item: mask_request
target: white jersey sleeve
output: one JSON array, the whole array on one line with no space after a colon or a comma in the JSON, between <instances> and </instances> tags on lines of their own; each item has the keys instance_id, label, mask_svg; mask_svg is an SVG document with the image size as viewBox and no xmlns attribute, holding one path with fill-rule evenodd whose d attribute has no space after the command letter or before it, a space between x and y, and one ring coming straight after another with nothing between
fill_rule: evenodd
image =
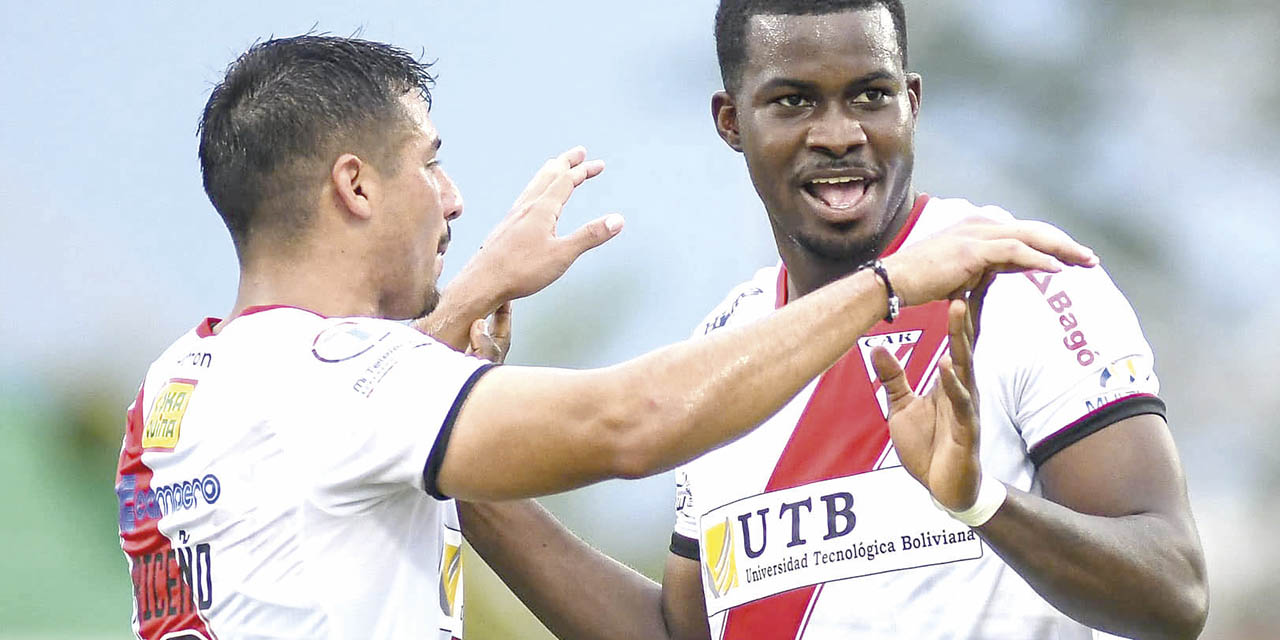
<instances>
[{"instance_id":1,"label":"white jersey sleeve","mask_svg":"<svg viewBox=\"0 0 1280 640\"><path fill-rule=\"evenodd\" d=\"M369 319L345 319L329 325L316 336L312 349L319 399L310 410L315 433L301 439L314 464L318 501L334 511L364 508L397 491L410 487L444 500L434 483L458 413L471 387L492 364L462 354L410 328L394 322Z\"/></svg>"},{"instance_id":2,"label":"white jersey sleeve","mask_svg":"<svg viewBox=\"0 0 1280 640\"><path fill-rule=\"evenodd\" d=\"M1153 353L1128 302L1101 266L1090 269L1070 268L1056 274L1037 272L1001 275L990 289L983 309L975 362L978 367L999 367L991 373L1000 380L1001 403L1018 429L1033 463L1038 467L1051 456L1083 438L1124 418L1149 413L1164 415L1164 406L1157 396L1159 385L1153 366Z\"/></svg>"}]
</instances>

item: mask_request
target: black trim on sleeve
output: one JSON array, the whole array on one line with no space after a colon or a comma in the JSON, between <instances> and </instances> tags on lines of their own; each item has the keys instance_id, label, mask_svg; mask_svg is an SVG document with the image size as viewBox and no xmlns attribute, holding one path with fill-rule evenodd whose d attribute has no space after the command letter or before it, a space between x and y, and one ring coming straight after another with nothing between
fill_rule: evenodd
<instances>
[{"instance_id":1,"label":"black trim on sleeve","mask_svg":"<svg viewBox=\"0 0 1280 640\"><path fill-rule=\"evenodd\" d=\"M1166 405L1160 398L1146 393L1122 398L1107 404L1084 416L1045 439L1030 450L1029 454L1034 466L1038 468L1054 455L1086 437L1122 420L1139 415L1148 414L1156 414L1166 419Z\"/></svg>"},{"instance_id":2,"label":"black trim on sleeve","mask_svg":"<svg viewBox=\"0 0 1280 640\"><path fill-rule=\"evenodd\" d=\"M679 556L696 561L700 560L700 552L698 540L673 532L670 547L670 551Z\"/></svg>"},{"instance_id":3,"label":"black trim on sleeve","mask_svg":"<svg viewBox=\"0 0 1280 640\"><path fill-rule=\"evenodd\" d=\"M460 389L442 425L429 455L423 471L424 488L427 493L436 499L443 500L450 499L439 491L437 484L437 478L455 422L466 399L474 385L482 375L497 365L491 363L486 363L474 371L464 383Z\"/></svg>"}]
</instances>

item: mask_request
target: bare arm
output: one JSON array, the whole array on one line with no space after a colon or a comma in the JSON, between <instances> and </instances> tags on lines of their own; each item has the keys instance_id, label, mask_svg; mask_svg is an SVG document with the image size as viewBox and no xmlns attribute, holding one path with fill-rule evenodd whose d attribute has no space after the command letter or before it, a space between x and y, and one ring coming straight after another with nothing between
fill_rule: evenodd
<instances>
[{"instance_id":1,"label":"bare arm","mask_svg":"<svg viewBox=\"0 0 1280 640\"><path fill-rule=\"evenodd\" d=\"M495 368L476 383L459 414L439 472L438 486L445 494L463 499L498 500L553 493L615 477L637 477L660 472L738 437L774 413L804 385L843 355L883 314L886 306L885 287L866 269L817 290L756 323L659 350L611 368L583 371L512 367ZM1094 264L1093 254L1053 228L1038 223L1020 222L1007 224L967 223L892 255L884 262L906 305L919 304L971 288L990 270L1060 269L1059 262L1041 250L1078 264Z\"/></svg>"},{"instance_id":2,"label":"bare arm","mask_svg":"<svg viewBox=\"0 0 1280 640\"><path fill-rule=\"evenodd\" d=\"M575 536L534 500L495 503L458 503L463 532L470 544L512 591L556 637L581 639L630 638L667 638L660 609L660 587L643 575L596 550Z\"/></svg>"},{"instance_id":3,"label":"bare arm","mask_svg":"<svg viewBox=\"0 0 1280 640\"><path fill-rule=\"evenodd\" d=\"M1087 437L1050 458L1040 469L1045 498L1011 490L1005 504L978 532L999 555L1057 608L1086 625L1131 637L1150 638L1193 638L1199 635L1207 614L1207 587L1203 554L1186 494L1185 481L1174 446L1162 417L1144 414L1121 421Z\"/></svg>"},{"instance_id":4,"label":"bare arm","mask_svg":"<svg viewBox=\"0 0 1280 640\"><path fill-rule=\"evenodd\" d=\"M1188 501L1180 463L1163 419L1154 415L1138 415L1118 422L1075 443L1048 460L1039 470L1045 494L1043 498L1012 489L992 518L975 531L1044 598L1067 615L1088 626L1133 638L1196 638L1207 616L1207 588L1203 555ZM890 396L890 430L904 466L944 505L959 512L974 504L983 475L979 464L978 393L972 370L972 352L978 308L955 302L951 310L951 357L942 360L941 384L924 396L915 396L906 385L895 359L878 348L872 361Z\"/></svg>"},{"instance_id":5,"label":"bare arm","mask_svg":"<svg viewBox=\"0 0 1280 640\"><path fill-rule=\"evenodd\" d=\"M585 544L533 500L493 503L458 503L463 532L470 544L512 591L556 637L593 640L644 638L686 640L707 638L709 633L697 562L671 554L667 560L662 587L635 571Z\"/></svg>"}]
</instances>

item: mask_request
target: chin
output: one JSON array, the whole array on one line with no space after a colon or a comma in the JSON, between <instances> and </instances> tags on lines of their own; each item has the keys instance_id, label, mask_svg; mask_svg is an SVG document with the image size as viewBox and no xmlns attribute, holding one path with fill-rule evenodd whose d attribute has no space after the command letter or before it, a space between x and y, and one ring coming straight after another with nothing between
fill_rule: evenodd
<instances>
[{"instance_id":1,"label":"chin","mask_svg":"<svg viewBox=\"0 0 1280 640\"><path fill-rule=\"evenodd\" d=\"M433 312L440 302L440 293L439 288L433 285L428 292L423 302L420 310L415 317L423 317Z\"/></svg>"},{"instance_id":2,"label":"chin","mask_svg":"<svg viewBox=\"0 0 1280 640\"><path fill-rule=\"evenodd\" d=\"M814 256L829 262L846 263L861 263L875 258L879 248L875 235L840 236L836 235L821 235L803 234L796 237L797 243L809 253Z\"/></svg>"}]
</instances>

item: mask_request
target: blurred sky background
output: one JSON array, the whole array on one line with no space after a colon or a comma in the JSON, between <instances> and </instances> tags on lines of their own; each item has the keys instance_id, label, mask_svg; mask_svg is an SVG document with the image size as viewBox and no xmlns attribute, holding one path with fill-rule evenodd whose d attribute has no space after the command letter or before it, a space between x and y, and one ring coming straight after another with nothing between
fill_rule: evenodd
<instances>
[{"instance_id":1,"label":"blurred sky background","mask_svg":"<svg viewBox=\"0 0 1280 640\"><path fill-rule=\"evenodd\" d=\"M608 170L576 193L563 218L564 230L613 210L627 216L627 229L538 297L516 303L513 362L581 367L613 363L683 338L729 288L777 259L767 224L740 159L716 138L708 98L719 86L712 35L714 0L481 2L32 2L7 0L0 28L0 237L0 514L0 639L129 638L130 587L116 535L113 477L125 409L152 357L206 315L223 316L234 300L236 265L229 238L201 190L194 129L204 102L228 63L257 39L316 31L388 41L438 62L433 118L445 141L441 157L466 198L444 275L454 274L545 158L578 143L607 162ZM907 0L912 69L924 75L915 181L927 193L1001 205L1022 217L1052 220L1095 248L1137 310L1152 345L1209 563L1212 604L1206 638L1280 638L1280 391L1275 381L1280 351L1276 203L1280 196L1280 5L1271 0ZM671 475L638 482L613 482L543 501L591 543L657 578L673 520ZM468 638L548 637L472 555L467 560Z\"/></svg>"}]
</instances>

